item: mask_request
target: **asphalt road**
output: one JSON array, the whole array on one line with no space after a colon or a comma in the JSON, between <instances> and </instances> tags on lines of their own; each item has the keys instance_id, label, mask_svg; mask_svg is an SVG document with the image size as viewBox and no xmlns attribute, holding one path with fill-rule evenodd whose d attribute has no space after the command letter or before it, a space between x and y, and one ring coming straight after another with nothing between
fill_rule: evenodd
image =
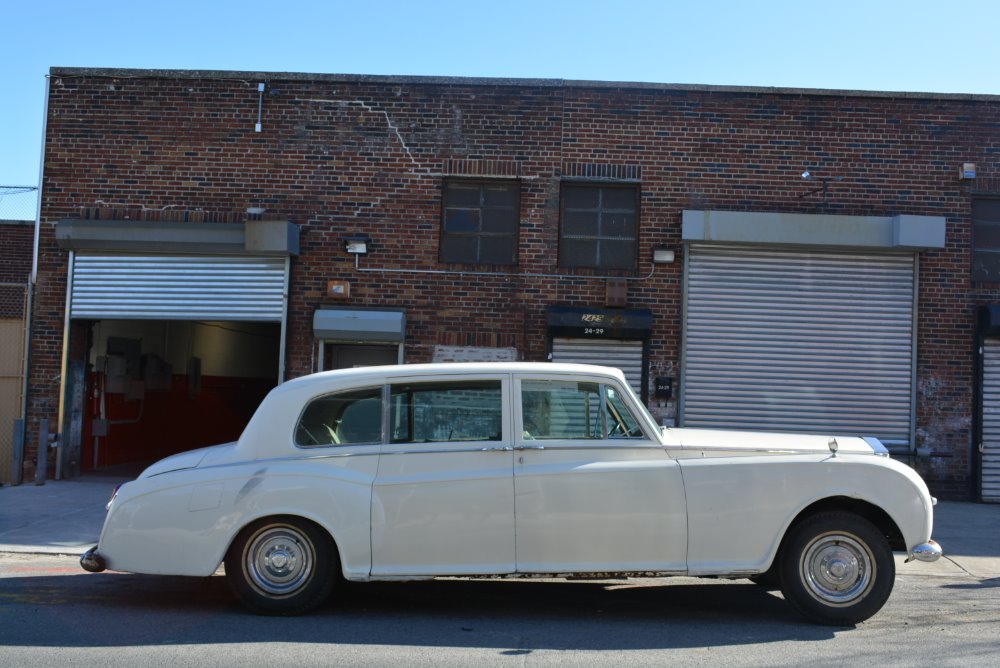
<instances>
[{"instance_id":1,"label":"asphalt road","mask_svg":"<svg viewBox=\"0 0 1000 668\"><path fill-rule=\"evenodd\" d=\"M743 580L727 582L686 578L607 582L499 581L452 580L418 583L351 585L317 614L296 618L266 618L247 613L230 595L224 577L191 578L82 572L73 557L0 553L0 663L4 666L255 666L259 665L418 666L721 666L734 665L997 666L1000 658L1000 578L898 574L895 591L882 612L855 628L820 627L801 621L778 595Z\"/></svg>"}]
</instances>

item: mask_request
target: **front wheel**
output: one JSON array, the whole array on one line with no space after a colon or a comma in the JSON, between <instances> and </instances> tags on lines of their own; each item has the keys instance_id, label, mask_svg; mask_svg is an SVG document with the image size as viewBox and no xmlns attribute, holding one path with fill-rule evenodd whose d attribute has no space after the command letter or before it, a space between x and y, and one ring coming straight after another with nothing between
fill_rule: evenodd
<instances>
[{"instance_id":1,"label":"front wheel","mask_svg":"<svg viewBox=\"0 0 1000 668\"><path fill-rule=\"evenodd\" d=\"M338 566L336 551L331 538L325 531L310 522L292 517L261 519L249 525L239 534L226 555L225 568L227 579L234 593L243 604L258 614L277 615L291 615L303 613L320 605L329 595L333 587Z\"/></svg>"},{"instance_id":2,"label":"front wheel","mask_svg":"<svg viewBox=\"0 0 1000 668\"><path fill-rule=\"evenodd\" d=\"M809 517L793 527L782 552L780 566L781 588L786 600L806 617L817 623L831 625L854 625L869 618L880 610L888 599L894 585L895 565L887 538L868 520L849 512L826 512Z\"/></svg>"}]
</instances>

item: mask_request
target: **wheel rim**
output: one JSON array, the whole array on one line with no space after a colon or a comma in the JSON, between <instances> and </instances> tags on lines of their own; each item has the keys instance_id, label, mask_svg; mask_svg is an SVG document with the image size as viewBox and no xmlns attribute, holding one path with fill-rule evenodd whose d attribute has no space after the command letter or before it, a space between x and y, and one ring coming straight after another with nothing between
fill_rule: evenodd
<instances>
[{"instance_id":1,"label":"wheel rim","mask_svg":"<svg viewBox=\"0 0 1000 668\"><path fill-rule=\"evenodd\" d=\"M828 533L817 537L806 546L800 561L800 571L807 590L813 597L825 603L839 606L852 604L867 594L874 580L876 567L874 556L866 544L853 535L841 533Z\"/></svg>"},{"instance_id":2,"label":"wheel rim","mask_svg":"<svg viewBox=\"0 0 1000 668\"><path fill-rule=\"evenodd\" d=\"M244 562L250 583L263 594L274 597L288 596L296 592L308 582L312 574L315 554L312 544L304 534L294 528L286 526L272 526L261 529L247 545Z\"/></svg>"}]
</instances>

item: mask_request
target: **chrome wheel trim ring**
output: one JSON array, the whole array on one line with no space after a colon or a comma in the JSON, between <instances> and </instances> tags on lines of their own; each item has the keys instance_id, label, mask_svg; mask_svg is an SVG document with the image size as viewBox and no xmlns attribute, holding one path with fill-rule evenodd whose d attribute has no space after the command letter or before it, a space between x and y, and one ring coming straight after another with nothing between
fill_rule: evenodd
<instances>
[{"instance_id":1,"label":"chrome wheel trim ring","mask_svg":"<svg viewBox=\"0 0 1000 668\"><path fill-rule=\"evenodd\" d=\"M297 529L289 526L280 525L266 527L255 534L248 544L244 554L244 563L249 583L261 593L270 597L285 597L295 593L310 581L315 561L315 551L309 539Z\"/></svg>"},{"instance_id":2,"label":"chrome wheel trim ring","mask_svg":"<svg viewBox=\"0 0 1000 668\"><path fill-rule=\"evenodd\" d=\"M842 606L850 605L867 595L873 585L876 572L875 558L866 544L853 535L840 532L829 532L816 537L803 550L799 565L802 581L810 595L827 605Z\"/></svg>"}]
</instances>

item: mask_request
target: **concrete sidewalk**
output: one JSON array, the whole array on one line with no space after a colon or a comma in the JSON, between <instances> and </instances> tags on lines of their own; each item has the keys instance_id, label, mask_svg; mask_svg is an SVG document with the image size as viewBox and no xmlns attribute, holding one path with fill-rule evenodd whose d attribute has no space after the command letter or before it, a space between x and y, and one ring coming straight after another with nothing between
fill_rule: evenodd
<instances>
[{"instance_id":1,"label":"concrete sidewalk","mask_svg":"<svg viewBox=\"0 0 1000 668\"><path fill-rule=\"evenodd\" d=\"M72 480L50 481L43 486L24 484L16 487L0 486L0 552L55 554L80 554L97 543L105 515L105 506L116 484L132 479L124 476L88 474ZM945 557L934 563L913 562L903 566L903 555L897 555L897 569L900 574L961 577L984 579L1000 578L1000 504L979 504L955 502L940 502L935 510L934 538L943 546Z\"/></svg>"}]
</instances>

